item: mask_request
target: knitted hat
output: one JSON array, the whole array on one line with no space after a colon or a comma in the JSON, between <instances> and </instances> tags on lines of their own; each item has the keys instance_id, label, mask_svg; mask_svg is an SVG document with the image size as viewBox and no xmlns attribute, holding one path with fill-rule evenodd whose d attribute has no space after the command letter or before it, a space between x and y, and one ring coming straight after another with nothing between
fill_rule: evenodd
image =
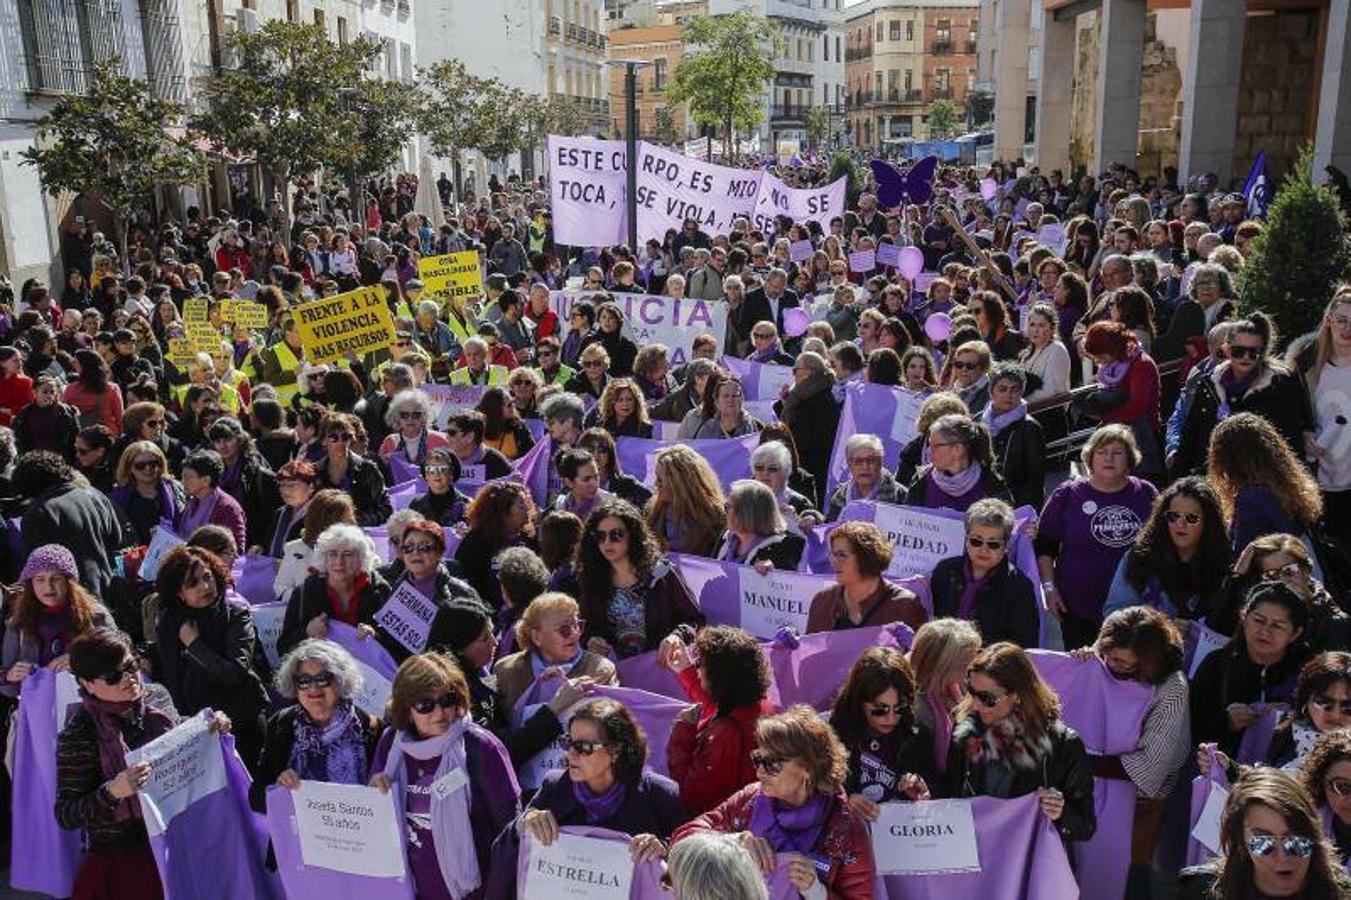
<instances>
[{"instance_id":1,"label":"knitted hat","mask_svg":"<svg viewBox=\"0 0 1351 900\"><path fill-rule=\"evenodd\" d=\"M79 574L75 559L69 550L59 544L47 544L34 549L28 557L19 578L20 582L27 582L39 574L54 573L63 575L73 580L78 580Z\"/></svg>"},{"instance_id":2,"label":"knitted hat","mask_svg":"<svg viewBox=\"0 0 1351 900\"><path fill-rule=\"evenodd\" d=\"M440 608L434 628L435 632L433 640L452 652L459 652L479 637L483 632L484 626L491 620L488 611L480 604L471 600L456 600Z\"/></svg>"}]
</instances>

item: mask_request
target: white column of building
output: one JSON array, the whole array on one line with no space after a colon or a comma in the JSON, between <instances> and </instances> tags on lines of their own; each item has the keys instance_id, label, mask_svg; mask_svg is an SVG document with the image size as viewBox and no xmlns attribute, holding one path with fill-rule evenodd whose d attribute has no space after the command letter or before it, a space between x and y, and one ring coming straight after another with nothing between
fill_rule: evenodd
<instances>
[{"instance_id":1,"label":"white column of building","mask_svg":"<svg viewBox=\"0 0 1351 900\"><path fill-rule=\"evenodd\" d=\"M1228 182L1233 161L1238 111L1238 91L1242 73L1246 7L1245 0L1191 0L1190 27L1187 71L1183 73L1183 113L1179 162L1179 182L1185 185L1191 176L1211 172L1219 174L1221 184Z\"/></svg>"},{"instance_id":2,"label":"white column of building","mask_svg":"<svg viewBox=\"0 0 1351 900\"><path fill-rule=\"evenodd\" d=\"M1313 176L1315 182L1321 182L1325 165L1336 165L1344 171L1351 171L1351 46L1351 0L1330 0L1327 37L1324 43L1323 67L1319 100Z\"/></svg>"},{"instance_id":3,"label":"white column of building","mask_svg":"<svg viewBox=\"0 0 1351 900\"><path fill-rule=\"evenodd\" d=\"M1117 162L1134 167L1138 148L1143 49L1146 18L1146 0L1103 0L1100 12L1100 56L1095 127L1094 173L1100 173Z\"/></svg>"},{"instance_id":4,"label":"white column of building","mask_svg":"<svg viewBox=\"0 0 1351 900\"><path fill-rule=\"evenodd\" d=\"M1059 21L1051 12L1043 16L1042 43L1042 67L1037 102L1035 137L1035 161L1043 172L1056 169L1068 172L1070 165L1069 149L1071 128L1072 92L1076 46L1077 17L1071 16Z\"/></svg>"},{"instance_id":5,"label":"white column of building","mask_svg":"<svg viewBox=\"0 0 1351 900\"><path fill-rule=\"evenodd\" d=\"M995 117L995 137L994 158L1009 161L1023 158L1026 140L1026 107L1028 76L1028 54L1031 0L997 0L995 23L997 39L994 61Z\"/></svg>"}]
</instances>

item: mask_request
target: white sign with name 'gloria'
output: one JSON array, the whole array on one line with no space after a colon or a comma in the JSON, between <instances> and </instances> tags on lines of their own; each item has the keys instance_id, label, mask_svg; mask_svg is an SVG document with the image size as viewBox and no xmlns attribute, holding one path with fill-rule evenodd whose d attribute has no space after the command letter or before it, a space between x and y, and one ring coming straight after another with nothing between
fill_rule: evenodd
<instances>
[{"instance_id":1,"label":"white sign with name 'gloria'","mask_svg":"<svg viewBox=\"0 0 1351 900\"><path fill-rule=\"evenodd\" d=\"M559 898L586 898L590 900L628 900L633 880L634 868L627 843L560 833L547 848L531 838L526 838L527 865L524 879L517 896L523 900L555 900Z\"/></svg>"},{"instance_id":2,"label":"white sign with name 'gloria'","mask_svg":"<svg viewBox=\"0 0 1351 900\"><path fill-rule=\"evenodd\" d=\"M879 875L926 875L971 872L979 872L981 868L970 800L957 799L881 804L879 818L872 825L873 848Z\"/></svg>"},{"instance_id":3,"label":"white sign with name 'gloria'","mask_svg":"<svg viewBox=\"0 0 1351 900\"><path fill-rule=\"evenodd\" d=\"M919 508L877 503L873 522L895 549L887 575L902 578L918 574L929 575L939 561L962 553L965 536L963 520L934 514Z\"/></svg>"},{"instance_id":4,"label":"white sign with name 'gloria'","mask_svg":"<svg viewBox=\"0 0 1351 900\"><path fill-rule=\"evenodd\" d=\"M303 864L353 874L374 877L404 877L406 873L406 858L401 845L394 796L372 787L303 780L294 796L294 812Z\"/></svg>"}]
</instances>

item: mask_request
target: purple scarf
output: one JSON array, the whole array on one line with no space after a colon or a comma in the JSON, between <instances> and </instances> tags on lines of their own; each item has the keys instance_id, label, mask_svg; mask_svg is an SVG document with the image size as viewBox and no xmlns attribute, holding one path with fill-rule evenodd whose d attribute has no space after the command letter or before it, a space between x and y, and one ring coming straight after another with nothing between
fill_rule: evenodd
<instances>
[{"instance_id":1,"label":"purple scarf","mask_svg":"<svg viewBox=\"0 0 1351 900\"><path fill-rule=\"evenodd\" d=\"M997 415L993 414L992 407L987 406L982 414L982 421L989 430L992 438L997 437L1002 430L1025 417L1028 411L1028 403L1024 400L1020 400L1019 404L1012 409L1005 413Z\"/></svg>"},{"instance_id":2,"label":"purple scarf","mask_svg":"<svg viewBox=\"0 0 1351 900\"><path fill-rule=\"evenodd\" d=\"M179 535L185 539L190 536L198 528L209 523L218 501L221 490L219 487L214 489L205 501L194 498L189 498L183 510L178 530Z\"/></svg>"},{"instance_id":3,"label":"purple scarf","mask_svg":"<svg viewBox=\"0 0 1351 900\"><path fill-rule=\"evenodd\" d=\"M979 592L989 580L992 572L988 572L980 578L975 577L969 561L964 564L965 576L965 581L959 602L958 613L959 618L968 621L976 621L976 597Z\"/></svg>"},{"instance_id":4,"label":"purple scarf","mask_svg":"<svg viewBox=\"0 0 1351 900\"><path fill-rule=\"evenodd\" d=\"M753 799L749 828L751 833L766 840L776 852L793 852L811 856L823 832L835 798L816 792L801 807L791 807L762 793Z\"/></svg>"},{"instance_id":5,"label":"purple scarf","mask_svg":"<svg viewBox=\"0 0 1351 900\"><path fill-rule=\"evenodd\" d=\"M1131 366L1142 354L1142 348L1136 343L1128 352L1124 359L1110 363L1099 370L1097 380L1101 386L1111 388L1120 385L1125 378Z\"/></svg>"},{"instance_id":6,"label":"purple scarf","mask_svg":"<svg viewBox=\"0 0 1351 900\"><path fill-rule=\"evenodd\" d=\"M937 488L950 498L961 498L974 489L981 479L983 472L982 465L973 462L964 470L954 475L950 475L936 468L931 469L933 482Z\"/></svg>"},{"instance_id":7,"label":"purple scarf","mask_svg":"<svg viewBox=\"0 0 1351 900\"><path fill-rule=\"evenodd\" d=\"M323 726L317 726L303 709L298 708L294 721L294 741L289 759L289 767L303 779L341 784L360 785L366 782L365 730L351 700L342 700L328 723Z\"/></svg>"},{"instance_id":8,"label":"purple scarf","mask_svg":"<svg viewBox=\"0 0 1351 900\"><path fill-rule=\"evenodd\" d=\"M765 350L754 353L748 358L751 361L764 364L771 364L775 357L779 352L780 346L777 340L774 344Z\"/></svg>"},{"instance_id":9,"label":"purple scarf","mask_svg":"<svg viewBox=\"0 0 1351 900\"><path fill-rule=\"evenodd\" d=\"M587 824L592 825L602 822L612 817L623 803L626 795L626 789L623 783L616 780L608 790L598 795L592 792L582 781L572 781L572 791L574 797L584 810Z\"/></svg>"},{"instance_id":10,"label":"purple scarf","mask_svg":"<svg viewBox=\"0 0 1351 900\"><path fill-rule=\"evenodd\" d=\"M126 753L130 751L122 732L122 722L143 723L146 742L162 735L173 729L174 723L168 716L145 703L144 697L133 701L110 702L101 700L81 691L82 706L93 720L96 732L100 770L105 778L111 779L127 768ZM142 818L139 800L133 795L118 801L113 813L114 820L121 822Z\"/></svg>"},{"instance_id":11,"label":"purple scarf","mask_svg":"<svg viewBox=\"0 0 1351 900\"><path fill-rule=\"evenodd\" d=\"M234 462L226 467L220 478L219 486L237 499L242 498L242 466L243 458L241 453ZM237 488L239 492L235 493Z\"/></svg>"}]
</instances>

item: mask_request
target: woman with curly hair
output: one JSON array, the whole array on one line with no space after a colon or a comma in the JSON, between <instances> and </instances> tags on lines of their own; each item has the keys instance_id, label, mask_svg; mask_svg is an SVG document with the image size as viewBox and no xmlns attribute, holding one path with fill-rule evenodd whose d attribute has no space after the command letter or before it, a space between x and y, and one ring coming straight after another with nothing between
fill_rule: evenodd
<instances>
[{"instance_id":1,"label":"woman with curly hair","mask_svg":"<svg viewBox=\"0 0 1351 900\"><path fill-rule=\"evenodd\" d=\"M587 647L594 652L625 658L656 649L661 640L683 625L698 627L705 621L686 583L660 554L657 543L637 509L622 500L609 500L592 509L577 549L575 566L579 599L586 624Z\"/></svg>"},{"instance_id":2,"label":"woman with curly hair","mask_svg":"<svg viewBox=\"0 0 1351 900\"><path fill-rule=\"evenodd\" d=\"M755 722L774 711L767 697L770 680L768 663L755 637L740 629L728 626L712 626L701 630L690 645L678 633L667 637L660 646L660 662L674 673L694 706L678 718L667 744L669 771L681 786L681 799L690 814L707 811L756 778L749 756L755 745Z\"/></svg>"},{"instance_id":3,"label":"woman with curly hair","mask_svg":"<svg viewBox=\"0 0 1351 900\"><path fill-rule=\"evenodd\" d=\"M1233 565L1226 600L1208 620L1210 627L1225 634L1231 634L1234 630L1237 613L1246 595L1255 585L1268 581L1280 581L1304 599L1309 607L1309 622L1305 639L1315 650L1351 648L1351 621L1334 598L1314 574L1315 563L1305 542L1291 534L1266 534L1250 542Z\"/></svg>"},{"instance_id":4,"label":"woman with curly hair","mask_svg":"<svg viewBox=\"0 0 1351 900\"><path fill-rule=\"evenodd\" d=\"M817 593L810 602L806 627L807 633L877 626L899 621L918 629L928 616L915 594L883 578L892 558L893 546L871 522L851 521L842 523L832 530L829 537L831 564L835 573L836 584Z\"/></svg>"},{"instance_id":5,"label":"woman with curly hair","mask_svg":"<svg viewBox=\"0 0 1351 900\"><path fill-rule=\"evenodd\" d=\"M1321 735L1305 759L1298 776L1300 783L1317 804L1325 835L1333 844L1337 852L1336 860L1346 870L1351 853L1351 730L1342 729Z\"/></svg>"},{"instance_id":6,"label":"woman with curly hair","mask_svg":"<svg viewBox=\"0 0 1351 900\"><path fill-rule=\"evenodd\" d=\"M1337 852L1325 834L1313 799L1290 774L1269 768L1247 770L1231 790L1224 805L1220 828L1221 855L1209 864L1181 871L1177 900L1243 900L1256 897L1297 897L1303 900L1338 900L1351 893L1351 880L1338 866Z\"/></svg>"},{"instance_id":7,"label":"woman with curly hair","mask_svg":"<svg viewBox=\"0 0 1351 900\"><path fill-rule=\"evenodd\" d=\"M1155 498L1152 513L1117 567L1103 610L1105 616L1125 607L1140 605L1153 606L1171 617L1192 620L1208 619L1223 607L1225 577L1232 554L1218 497L1206 480L1191 476L1173 483Z\"/></svg>"},{"instance_id":8,"label":"woman with curly hair","mask_svg":"<svg viewBox=\"0 0 1351 900\"><path fill-rule=\"evenodd\" d=\"M849 753L849 766L845 787L851 809L869 821L876 821L883 802L929 799L929 784L936 784L933 730L915 718L916 679L910 664L903 653L892 647L871 647L854 663L834 704L830 722Z\"/></svg>"},{"instance_id":9,"label":"woman with curly hair","mask_svg":"<svg viewBox=\"0 0 1351 900\"><path fill-rule=\"evenodd\" d=\"M761 719L756 728L757 748L751 758L758 780L676 831L676 844L687 836L703 832L734 833L766 874L773 872L781 860L787 863L787 875L800 894L819 897L821 887L830 898L871 898L876 871L868 829L862 818L853 814L843 789L848 772L848 751L822 717L806 705L797 705L779 714Z\"/></svg>"},{"instance_id":10,"label":"woman with curly hair","mask_svg":"<svg viewBox=\"0 0 1351 900\"><path fill-rule=\"evenodd\" d=\"M621 437L652 438L653 428L650 420L644 395L633 378L614 378L607 383L596 406L588 415L584 423L587 427L602 427L617 439Z\"/></svg>"},{"instance_id":11,"label":"woman with curly hair","mask_svg":"<svg viewBox=\"0 0 1351 900\"><path fill-rule=\"evenodd\" d=\"M1209 475L1229 524L1233 548L1242 549L1254 538L1273 533L1288 533L1303 537L1322 517L1322 498L1315 480L1268 420L1252 413L1239 413L1223 420L1212 433L1209 452Z\"/></svg>"},{"instance_id":12,"label":"woman with curly hair","mask_svg":"<svg viewBox=\"0 0 1351 900\"><path fill-rule=\"evenodd\" d=\"M677 445L665 448L658 452L655 465L655 494L646 509L647 522L662 552L673 552L701 556L711 556L725 525L725 498L717 477L707 460L688 446Z\"/></svg>"},{"instance_id":13,"label":"woman with curly hair","mask_svg":"<svg viewBox=\"0 0 1351 900\"><path fill-rule=\"evenodd\" d=\"M529 491L521 484L513 482L490 482L481 488L465 510L464 517L469 526L456 550L455 558L459 563L465 579L477 590L480 597L495 609L501 604L501 591L493 564L498 552L511 546L534 545L534 524L539 514Z\"/></svg>"}]
</instances>

